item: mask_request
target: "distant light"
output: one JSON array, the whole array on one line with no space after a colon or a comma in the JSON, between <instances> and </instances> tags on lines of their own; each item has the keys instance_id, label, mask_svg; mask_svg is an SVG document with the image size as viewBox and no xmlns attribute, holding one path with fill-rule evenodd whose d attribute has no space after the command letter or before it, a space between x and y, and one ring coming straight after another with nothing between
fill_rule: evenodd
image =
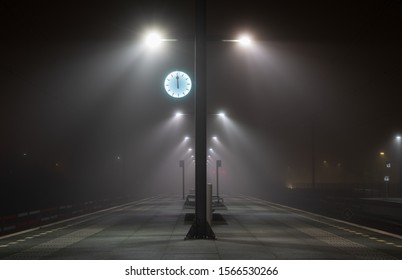
<instances>
[{"instance_id":1,"label":"distant light","mask_svg":"<svg viewBox=\"0 0 402 280\"><path fill-rule=\"evenodd\" d=\"M23 153L23 156L27 156L27 153Z\"/></svg>"},{"instance_id":2,"label":"distant light","mask_svg":"<svg viewBox=\"0 0 402 280\"><path fill-rule=\"evenodd\" d=\"M241 35L238 40L238 42L242 45L247 46L251 45L252 41L250 37L251 36L245 35Z\"/></svg>"},{"instance_id":3,"label":"distant light","mask_svg":"<svg viewBox=\"0 0 402 280\"><path fill-rule=\"evenodd\" d=\"M213 136L212 139L216 141L218 140L217 136Z\"/></svg>"},{"instance_id":4,"label":"distant light","mask_svg":"<svg viewBox=\"0 0 402 280\"><path fill-rule=\"evenodd\" d=\"M116 156L116 159L119 160L122 158L120 156Z\"/></svg>"},{"instance_id":5,"label":"distant light","mask_svg":"<svg viewBox=\"0 0 402 280\"><path fill-rule=\"evenodd\" d=\"M325 160L324 159L323 164L327 164L328 162Z\"/></svg>"},{"instance_id":6,"label":"distant light","mask_svg":"<svg viewBox=\"0 0 402 280\"><path fill-rule=\"evenodd\" d=\"M161 36L158 32L153 31L153 32L148 33L145 38L145 41L146 45L152 48L158 47L162 41Z\"/></svg>"},{"instance_id":7,"label":"distant light","mask_svg":"<svg viewBox=\"0 0 402 280\"><path fill-rule=\"evenodd\" d=\"M380 152L380 156L384 156L386 154L384 152Z\"/></svg>"},{"instance_id":8,"label":"distant light","mask_svg":"<svg viewBox=\"0 0 402 280\"><path fill-rule=\"evenodd\" d=\"M183 116L184 114L180 112L176 112L175 115L177 117Z\"/></svg>"},{"instance_id":9,"label":"distant light","mask_svg":"<svg viewBox=\"0 0 402 280\"><path fill-rule=\"evenodd\" d=\"M208 158L211 158L211 155L208 155Z\"/></svg>"},{"instance_id":10,"label":"distant light","mask_svg":"<svg viewBox=\"0 0 402 280\"><path fill-rule=\"evenodd\" d=\"M401 136L397 135L399 136L396 136L396 140L399 141L401 140Z\"/></svg>"},{"instance_id":11,"label":"distant light","mask_svg":"<svg viewBox=\"0 0 402 280\"><path fill-rule=\"evenodd\" d=\"M192 151L192 148L189 148L188 150L189 152Z\"/></svg>"},{"instance_id":12,"label":"distant light","mask_svg":"<svg viewBox=\"0 0 402 280\"><path fill-rule=\"evenodd\" d=\"M214 149L210 148L209 151L213 152L213 150Z\"/></svg>"},{"instance_id":13,"label":"distant light","mask_svg":"<svg viewBox=\"0 0 402 280\"><path fill-rule=\"evenodd\" d=\"M184 138L185 142L186 141L190 139L190 137L186 136Z\"/></svg>"},{"instance_id":14,"label":"distant light","mask_svg":"<svg viewBox=\"0 0 402 280\"><path fill-rule=\"evenodd\" d=\"M247 34L241 34L241 35L236 38L238 39L223 39L222 42L235 43L237 43L243 46L248 46L252 45L252 41L253 43L251 36Z\"/></svg>"},{"instance_id":15,"label":"distant light","mask_svg":"<svg viewBox=\"0 0 402 280\"><path fill-rule=\"evenodd\" d=\"M221 112L217 114L217 115L221 117L225 117L225 113Z\"/></svg>"}]
</instances>

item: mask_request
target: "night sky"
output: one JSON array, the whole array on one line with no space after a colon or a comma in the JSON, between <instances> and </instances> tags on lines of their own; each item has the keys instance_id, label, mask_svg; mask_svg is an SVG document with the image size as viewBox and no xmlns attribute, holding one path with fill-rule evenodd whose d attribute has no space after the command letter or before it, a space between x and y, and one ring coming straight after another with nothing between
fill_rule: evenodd
<instances>
[{"instance_id":1,"label":"night sky","mask_svg":"<svg viewBox=\"0 0 402 280\"><path fill-rule=\"evenodd\" d=\"M168 72L179 69L194 77L194 39L195 1L149 1L3 1L1 5L1 50L0 155L1 195L11 206L5 210L40 207L44 205L116 196L143 196L158 193L179 193L181 176L178 161L189 156L187 149L194 146L194 91L181 100L174 100L164 92L163 81ZM217 135L216 158L222 159L222 189L226 193L268 190L271 186L284 187L289 184L311 184L312 156L314 152L317 183L378 183L383 179L380 151L384 151L387 160L397 162L398 149L394 139L402 130L401 94L402 90L402 1L249 1L208 1L207 33L208 37L208 138ZM159 29L166 37L178 42L165 42L158 51L146 49L142 43L144 34L151 29ZM222 40L236 39L242 32L248 32L255 42L249 49ZM194 185L189 161L187 179L188 189ZM223 121L217 118L218 111L224 111L228 118ZM174 115L178 109L185 114L179 121ZM181 143L186 135L190 136L190 143ZM213 167L208 175L214 180Z\"/></svg>"}]
</instances>

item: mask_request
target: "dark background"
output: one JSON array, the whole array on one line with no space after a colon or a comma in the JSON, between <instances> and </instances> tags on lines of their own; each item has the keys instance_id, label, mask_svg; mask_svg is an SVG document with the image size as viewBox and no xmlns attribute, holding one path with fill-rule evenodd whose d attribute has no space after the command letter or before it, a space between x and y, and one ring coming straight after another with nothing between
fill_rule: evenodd
<instances>
[{"instance_id":1,"label":"dark background","mask_svg":"<svg viewBox=\"0 0 402 280\"><path fill-rule=\"evenodd\" d=\"M148 195L173 193L181 194L181 171L178 161L186 159L186 188L193 188L193 166L187 149L194 146L193 91L182 100L173 100L166 95L163 88L164 77L172 70L181 69L194 77L194 1L3 1L1 5L1 25L0 179L3 213L87 200L116 197L142 197ZM382 187L385 172L390 172L392 184L399 184L398 170L400 149L393 139L401 131L402 53L402 1L249 1L245 2L227 1L208 1L208 136L218 135L219 143L210 142L215 151L209 166L209 180L215 183L215 159L222 159L221 186L223 193L246 193L268 197L279 188L304 186L311 187L313 167L317 184L323 188L336 184ZM178 42L165 42L158 51L146 49L141 43L145 32L154 28L161 30L166 38L175 38ZM256 42L248 49L220 40L236 38L240 32L248 32ZM392 170L384 170L384 160L393 161ZM228 117L223 120L214 114L223 109ZM187 114L178 119L174 115L178 109ZM190 142L182 143L185 135L191 136ZM385 151L385 157L378 156L380 151Z\"/></svg>"}]
</instances>

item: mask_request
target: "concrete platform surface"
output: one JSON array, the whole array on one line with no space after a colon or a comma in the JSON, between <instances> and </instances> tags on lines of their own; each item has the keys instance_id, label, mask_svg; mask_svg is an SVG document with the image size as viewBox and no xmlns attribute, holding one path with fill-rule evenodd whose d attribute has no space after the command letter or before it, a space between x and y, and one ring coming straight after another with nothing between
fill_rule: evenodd
<instances>
[{"instance_id":1,"label":"concrete platform surface","mask_svg":"<svg viewBox=\"0 0 402 280\"><path fill-rule=\"evenodd\" d=\"M156 259L260 259L279 259L283 260L314 259L344 260L355 259L402 259L402 237L397 235L332 219L254 198L245 196L225 197L225 204L228 210L215 213L212 227L217 237L217 240L188 240L184 239L192 223L193 211L183 209L183 201L181 197L166 196L145 199L37 229L0 238L0 259L91 259L95 260L110 259L139 259L143 260Z\"/></svg>"}]
</instances>

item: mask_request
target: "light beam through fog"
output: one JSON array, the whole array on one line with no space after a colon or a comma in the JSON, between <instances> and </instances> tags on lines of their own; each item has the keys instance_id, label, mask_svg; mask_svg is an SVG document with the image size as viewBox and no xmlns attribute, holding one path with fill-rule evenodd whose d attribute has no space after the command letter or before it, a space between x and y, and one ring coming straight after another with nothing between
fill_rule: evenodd
<instances>
[{"instance_id":1,"label":"light beam through fog","mask_svg":"<svg viewBox=\"0 0 402 280\"><path fill-rule=\"evenodd\" d=\"M213 184L215 190L216 180L216 160L222 160L222 166L219 170L220 174L220 193L225 194L258 194L262 192L268 195L283 184L283 178L279 172L282 166L278 153L275 151L275 147L266 136L245 127L244 125L238 124L228 116L222 118L218 116L210 120L210 135L220 135L216 139L210 138L209 144L211 149L209 152L211 162L208 169L208 178Z\"/></svg>"},{"instance_id":2,"label":"light beam through fog","mask_svg":"<svg viewBox=\"0 0 402 280\"><path fill-rule=\"evenodd\" d=\"M194 7L187 1L184 6L151 1L132 1L128 3L98 4L96 11L90 3L52 5L36 3L23 5L9 1L4 17L6 29L3 35L2 68L5 74L2 85L0 154L0 185L4 188L0 203L8 213L40 207L56 207L63 203L114 197L135 198L158 194L181 194L181 171L179 161L184 159L186 191L194 188L194 90L180 100L174 100L166 94L163 82L168 73L180 69L194 79ZM400 195L400 147L390 141L400 132L401 52L400 17L396 3L367 4L362 14L360 4L340 3L336 7L319 1L315 4L294 6L301 13L290 13L288 5L253 2L246 6L232 2L229 9L225 1L210 1L208 13L207 76L208 111L208 146L213 149L208 158L208 181L216 187L216 160L223 160L219 170L221 195L242 193L270 197L279 187L293 194L300 190L340 190L342 195L381 197L385 192L384 176L390 177L388 196ZM161 30L161 37L150 40L159 47L146 46L143 35L150 30ZM241 45L236 35L245 30L250 32L251 44ZM181 16L172 18L179 8ZM317 5L326 13L311 8ZM226 117L219 115L220 110L226 111ZM286 189L287 183L292 184L292 190ZM175 117L176 110L184 113Z\"/></svg>"}]
</instances>

